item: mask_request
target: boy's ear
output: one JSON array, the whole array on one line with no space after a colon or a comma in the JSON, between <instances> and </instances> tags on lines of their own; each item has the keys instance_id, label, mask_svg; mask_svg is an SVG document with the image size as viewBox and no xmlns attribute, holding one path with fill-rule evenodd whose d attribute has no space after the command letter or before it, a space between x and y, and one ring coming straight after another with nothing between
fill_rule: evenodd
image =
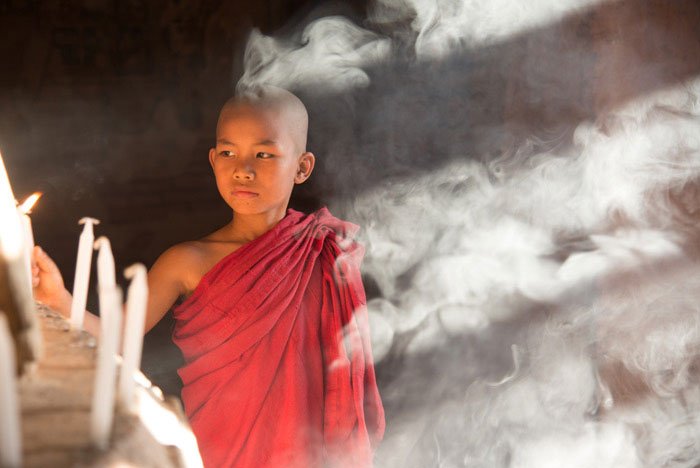
<instances>
[{"instance_id":1,"label":"boy's ear","mask_svg":"<svg viewBox=\"0 0 700 468\"><path fill-rule=\"evenodd\" d=\"M209 153L209 157L208 157L212 170L214 167L214 158L216 154L215 148L210 148Z\"/></svg>"},{"instance_id":2,"label":"boy's ear","mask_svg":"<svg viewBox=\"0 0 700 468\"><path fill-rule=\"evenodd\" d=\"M304 152L299 158L297 172L294 179L294 184L300 184L304 182L308 179L312 172L315 164L315 156L310 152Z\"/></svg>"}]
</instances>

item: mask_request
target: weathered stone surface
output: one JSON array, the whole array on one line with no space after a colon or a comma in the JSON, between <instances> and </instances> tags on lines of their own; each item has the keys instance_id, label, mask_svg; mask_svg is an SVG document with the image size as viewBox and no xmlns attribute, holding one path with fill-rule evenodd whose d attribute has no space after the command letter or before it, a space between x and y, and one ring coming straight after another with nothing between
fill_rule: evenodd
<instances>
[{"instance_id":1,"label":"weathered stone surface","mask_svg":"<svg viewBox=\"0 0 700 468\"><path fill-rule=\"evenodd\" d=\"M96 340L86 332L70 330L66 321L41 305L38 314L44 345L44 353L31 372L27 372L18 383L20 395L23 455L25 467L95 467L121 463L127 466L152 467L177 467L181 465L177 449L159 444L141 423L137 416L127 414L117 407L109 450L102 452L92 448L90 441L90 413L95 374Z\"/></svg>"}]
</instances>

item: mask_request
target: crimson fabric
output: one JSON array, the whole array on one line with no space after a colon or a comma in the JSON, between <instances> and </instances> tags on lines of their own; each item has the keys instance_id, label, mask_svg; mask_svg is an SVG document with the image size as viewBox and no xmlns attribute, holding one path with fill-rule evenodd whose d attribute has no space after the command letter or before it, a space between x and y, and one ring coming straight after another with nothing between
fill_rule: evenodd
<instances>
[{"instance_id":1,"label":"crimson fabric","mask_svg":"<svg viewBox=\"0 0 700 468\"><path fill-rule=\"evenodd\" d=\"M178 371L183 382L182 398L206 467L363 467L372 465L372 452L384 434L384 414L376 382L370 347L365 295L359 270L364 249L352 240L358 227L333 217L325 208L308 216L290 209L284 218L268 232L225 257L205 275L191 296L174 310L176 321L173 339L183 352L186 364Z\"/></svg>"}]
</instances>

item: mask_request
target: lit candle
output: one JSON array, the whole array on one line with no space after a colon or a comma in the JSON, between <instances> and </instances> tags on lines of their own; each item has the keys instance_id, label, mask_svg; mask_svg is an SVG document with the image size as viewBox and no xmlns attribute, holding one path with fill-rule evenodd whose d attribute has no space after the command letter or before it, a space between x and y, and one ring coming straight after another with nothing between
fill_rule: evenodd
<instances>
[{"instance_id":1,"label":"lit candle","mask_svg":"<svg viewBox=\"0 0 700 468\"><path fill-rule=\"evenodd\" d=\"M0 218L2 221L0 232L0 240L2 247L2 254L5 259L10 260L20 257L22 253L22 231L15 206L15 200L6 170L0 154Z\"/></svg>"},{"instance_id":2,"label":"lit candle","mask_svg":"<svg viewBox=\"0 0 700 468\"><path fill-rule=\"evenodd\" d=\"M121 290L116 286L114 261L109 240L105 237L99 237L93 246L99 250L97 262L98 272L98 285L100 316L100 332L97 367L92 404L91 421L91 435L93 444L100 449L107 449L109 441L114 413L116 374L116 360L120 342L122 315L122 297Z\"/></svg>"},{"instance_id":3,"label":"lit candle","mask_svg":"<svg viewBox=\"0 0 700 468\"><path fill-rule=\"evenodd\" d=\"M86 307L94 239L94 232L93 225L99 224L99 220L93 218L85 217L78 222L84 225L83 230L80 236L77 256L73 290L73 298L71 306L71 325L75 328L82 329Z\"/></svg>"},{"instance_id":4,"label":"lit candle","mask_svg":"<svg viewBox=\"0 0 700 468\"><path fill-rule=\"evenodd\" d=\"M25 199L25 200L22 204L18 206L18 212L23 230L23 241L25 249L25 260L27 264L28 283L30 291L33 289L32 286L31 260L34 243L34 239L31 219L29 215L32 209L42 194L40 192L36 192Z\"/></svg>"},{"instance_id":5,"label":"lit candle","mask_svg":"<svg viewBox=\"0 0 700 468\"><path fill-rule=\"evenodd\" d=\"M20 415L18 404L15 370L16 362L14 345L4 315L0 313L0 466L15 467L21 467L21 448Z\"/></svg>"},{"instance_id":6,"label":"lit candle","mask_svg":"<svg viewBox=\"0 0 700 468\"><path fill-rule=\"evenodd\" d=\"M127 278L132 280L128 290L126 309L126 323L124 335L123 358L119 384L121 401L125 408L131 411L135 409L134 392L135 385L134 372L140 368L143 339L143 334L146 311L148 292L146 267L141 263L132 265L123 272Z\"/></svg>"},{"instance_id":7,"label":"lit candle","mask_svg":"<svg viewBox=\"0 0 700 468\"><path fill-rule=\"evenodd\" d=\"M41 348L41 336L35 319L35 305L32 293L31 283L26 280L31 278L31 270L28 271L29 262L25 257L26 253L23 242L23 232L14 197L1 154L0 154L0 267L4 270L0 276L4 284L0 285L0 291L4 291L0 296L0 306L4 311L8 320L8 326L15 341L17 366L21 373L24 369L24 365L34 360L39 356Z\"/></svg>"}]
</instances>

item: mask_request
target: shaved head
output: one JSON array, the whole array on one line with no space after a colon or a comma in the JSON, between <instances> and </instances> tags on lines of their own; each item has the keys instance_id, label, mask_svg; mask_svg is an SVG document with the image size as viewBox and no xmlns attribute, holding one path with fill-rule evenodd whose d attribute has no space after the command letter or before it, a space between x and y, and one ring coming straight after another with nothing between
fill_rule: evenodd
<instances>
[{"instance_id":1,"label":"shaved head","mask_svg":"<svg viewBox=\"0 0 700 468\"><path fill-rule=\"evenodd\" d=\"M274 114L283 120L298 153L300 154L306 152L306 146L308 127L308 113L302 101L296 96L290 92L281 88L269 85L256 85L238 89L235 95L228 100L221 109L217 125L217 136L222 122L232 115L244 109L253 109Z\"/></svg>"}]
</instances>

